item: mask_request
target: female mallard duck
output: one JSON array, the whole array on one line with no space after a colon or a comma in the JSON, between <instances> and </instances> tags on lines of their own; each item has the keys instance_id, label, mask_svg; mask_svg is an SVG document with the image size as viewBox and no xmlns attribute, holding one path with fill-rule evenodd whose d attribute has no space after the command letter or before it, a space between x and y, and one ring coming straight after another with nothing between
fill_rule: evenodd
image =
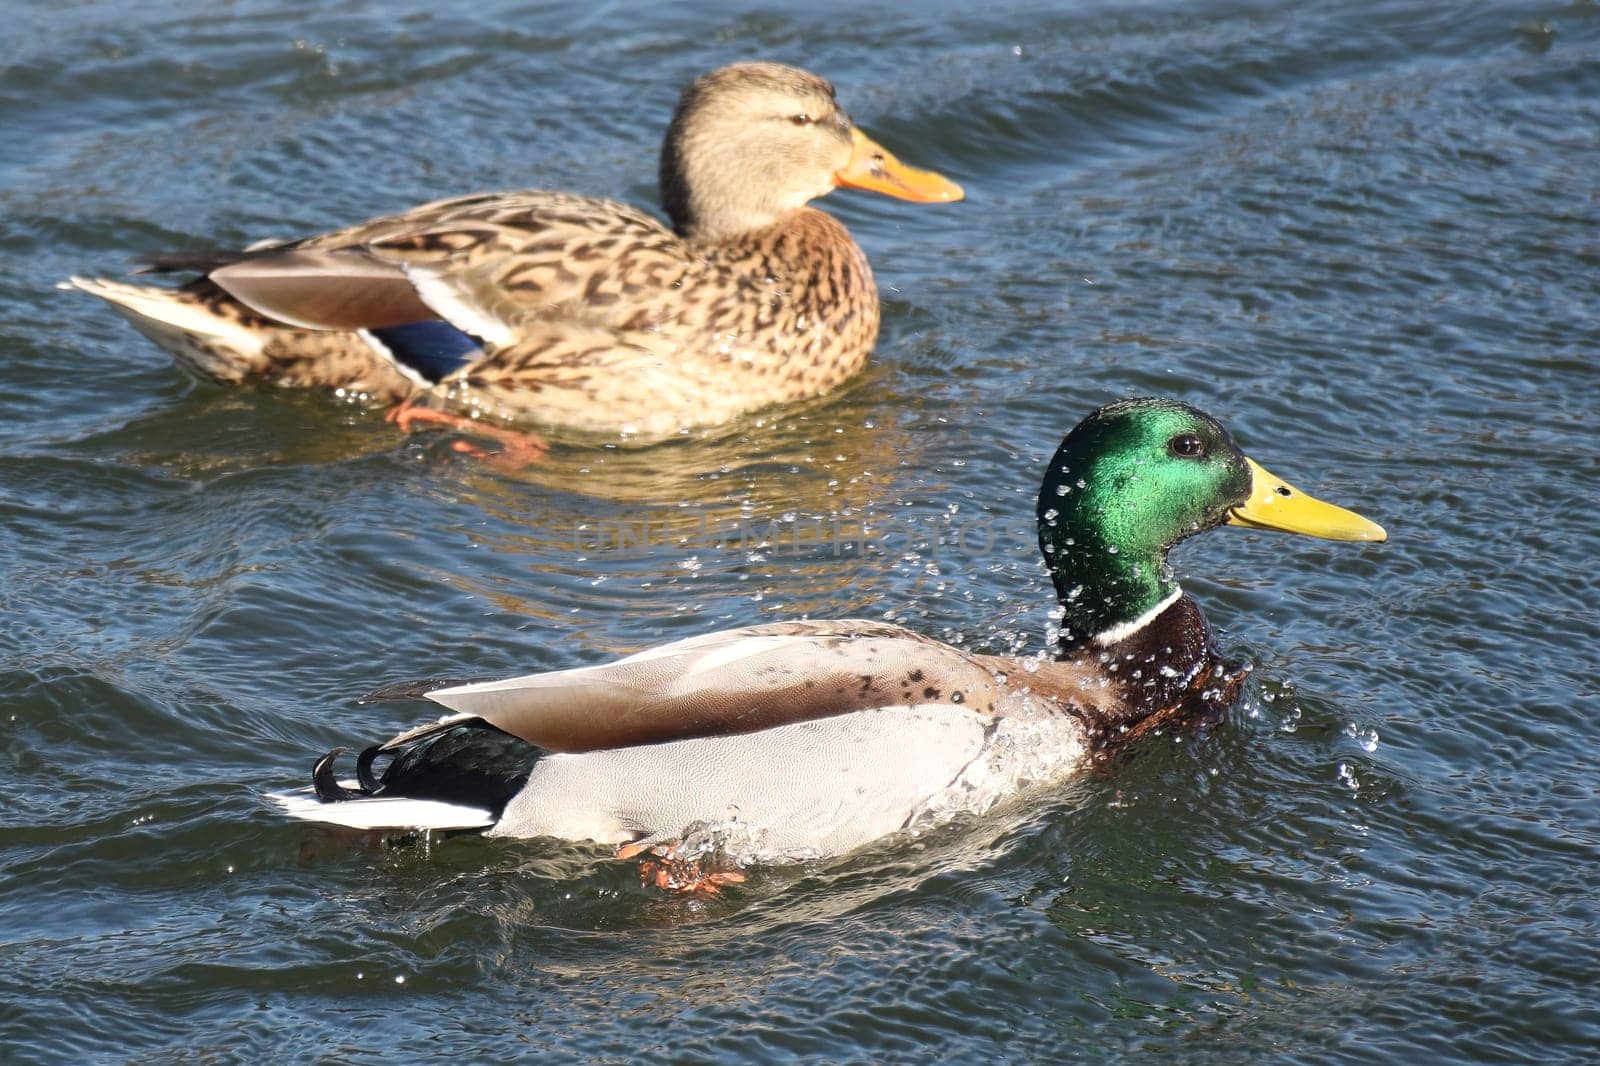
<instances>
[{"instance_id":1,"label":"female mallard duck","mask_svg":"<svg viewBox=\"0 0 1600 1066\"><path fill-rule=\"evenodd\" d=\"M1165 565L1168 549L1187 536L1228 524L1345 540L1385 540L1381 526L1295 490L1247 458L1216 420L1178 401L1139 399L1101 407L1069 433L1050 463L1038 503L1039 537L1063 613L1059 651L1053 658L1019 659L969 653L893 625L863 620L768 623L687 639L603 665L428 690L425 682L382 690L373 697L423 696L457 713L364 750L357 763L358 780L339 783L331 769L340 748L316 763L313 786L273 798L296 817L362 828L482 828L490 835L556 837L618 845L620 855L712 837L735 861L831 855L958 810L982 811L1028 782L1059 776L1159 719L1232 699L1243 675L1219 660L1200 607L1182 592Z\"/></svg>"},{"instance_id":2,"label":"female mallard duck","mask_svg":"<svg viewBox=\"0 0 1600 1066\"><path fill-rule=\"evenodd\" d=\"M149 266L156 271L199 271L203 277L175 290L74 277L70 285L107 299L140 330L198 375L226 383L253 381L328 388L386 403L403 402L401 426L420 420L466 424L443 407L568 430L658 436L831 390L860 369L874 344L880 319L876 288L866 258L841 223L806 204L842 185L920 202L959 201L962 188L938 175L906 166L852 125L827 80L774 63L742 63L704 74L683 92L661 150L660 189L671 230L640 210L611 201L536 191L482 194L436 202L327 234L291 242L265 242L235 254L157 257Z\"/></svg>"}]
</instances>

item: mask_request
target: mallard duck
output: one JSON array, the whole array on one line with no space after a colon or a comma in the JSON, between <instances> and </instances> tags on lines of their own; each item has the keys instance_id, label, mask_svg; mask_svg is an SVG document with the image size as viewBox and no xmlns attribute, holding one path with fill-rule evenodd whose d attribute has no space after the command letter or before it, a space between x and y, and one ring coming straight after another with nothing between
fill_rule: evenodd
<instances>
[{"instance_id":1,"label":"mallard duck","mask_svg":"<svg viewBox=\"0 0 1600 1066\"><path fill-rule=\"evenodd\" d=\"M1061 776L1173 714L1231 700L1244 675L1218 658L1205 617L1172 577L1165 556L1180 539L1224 525L1279 530L1338 540L1383 541L1385 530L1360 516L1297 491L1246 457L1220 423L1185 403L1139 398L1099 408L1068 433L1048 466L1038 503L1038 536L1062 612L1060 642L1049 656L1022 659L970 653L889 623L864 620L779 622L696 636L600 665L477 683L397 686L373 695L423 697L455 713L365 749L353 781L335 780L336 749L315 764L312 786L273 797L292 816L353 827L477 829L494 836L566 838L616 845L624 856L655 847L682 861L682 842L709 828L728 852L749 859L835 855L956 810L982 811L1032 781Z\"/></svg>"},{"instance_id":2,"label":"mallard duck","mask_svg":"<svg viewBox=\"0 0 1600 1066\"><path fill-rule=\"evenodd\" d=\"M727 420L743 412L830 391L862 368L878 334L879 306L871 268L844 226L807 203L843 185L917 202L959 201L963 189L939 175L904 165L852 123L827 80L790 66L760 62L726 66L698 78L683 92L660 151L659 190L670 228L638 209L612 201L541 191L490 193L443 200L307 239L261 242L237 254L157 256L147 270L200 272L201 277L175 290L80 277L64 284L102 297L192 372L218 382L320 387L382 403L402 403L402 428L424 420L464 425L460 412L572 431L652 437Z\"/></svg>"}]
</instances>

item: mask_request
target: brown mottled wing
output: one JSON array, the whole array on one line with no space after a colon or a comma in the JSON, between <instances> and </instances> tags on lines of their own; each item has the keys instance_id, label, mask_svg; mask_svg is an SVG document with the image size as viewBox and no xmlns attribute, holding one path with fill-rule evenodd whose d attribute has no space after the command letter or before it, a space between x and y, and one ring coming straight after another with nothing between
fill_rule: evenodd
<instances>
[{"instance_id":1,"label":"brown mottled wing","mask_svg":"<svg viewBox=\"0 0 1600 1066\"><path fill-rule=\"evenodd\" d=\"M466 267L515 250L554 231L583 232L623 237L658 236L669 233L661 223L642 212L619 202L537 190L474 194L437 201L296 242L292 247L326 249L369 247L383 249L389 257L412 264L438 265L450 260Z\"/></svg>"},{"instance_id":2,"label":"brown mottled wing","mask_svg":"<svg viewBox=\"0 0 1600 1066\"><path fill-rule=\"evenodd\" d=\"M627 314L637 316L637 298L647 286L669 291L689 263L680 239L651 217L623 204L556 193L531 191L476 195L440 201L283 246L280 250L262 249L211 271L210 277L244 304L278 321L304 328L343 330L377 328L438 317L479 336L510 334L521 328L520 317L580 312L587 321L639 329L650 323L624 321L620 306L633 297Z\"/></svg>"},{"instance_id":3,"label":"brown mottled wing","mask_svg":"<svg viewBox=\"0 0 1600 1066\"><path fill-rule=\"evenodd\" d=\"M981 715L992 712L999 686L989 671L958 650L894 626L861 620L779 623L715 633L663 646L608 664L433 691L427 697L462 714L481 717L493 725L550 751L578 752L756 731L880 706L959 702Z\"/></svg>"},{"instance_id":4,"label":"brown mottled wing","mask_svg":"<svg viewBox=\"0 0 1600 1066\"><path fill-rule=\"evenodd\" d=\"M523 335L534 321L555 321L616 333L637 333L673 325L688 282L715 272L715 267L690 254L681 239L658 223L623 205L604 201L552 196L548 201L497 219L495 240L443 262L429 262L412 243L430 238L434 230L380 238L368 246L375 254L404 259L425 300L450 319L452 308L463 308L467 317L485 316Z\"/></svg>"}]
</instances>

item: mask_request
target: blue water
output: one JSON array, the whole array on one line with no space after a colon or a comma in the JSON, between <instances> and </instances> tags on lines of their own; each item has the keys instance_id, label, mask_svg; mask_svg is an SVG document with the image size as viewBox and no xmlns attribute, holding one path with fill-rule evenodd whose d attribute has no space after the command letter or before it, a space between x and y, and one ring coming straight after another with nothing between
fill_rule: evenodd
<instances>
[{"instance_id":1,"label":"blue water","mask_svg":"<svg viewBox=\"0 0 1600 1066\"><path fill-rule=\"evenodd\" d=\"M1595 803L1600 459L1600 5L1579 3L1178 3L653 6L242 1L222 6L8 3L0 79L0 674L0 1058L10 1061L392 1061L397 1057L892 1061L952 1060L1589 1061L1600 1046L1600 807ZM1040 648L1051 596L1027 523L1043 464L1064 431L1100 402L1142 392L1179 396L1219 416L1269 470L1387 525L1391 542L1371 548L1228 530L1185 544L1177 568L1234 652L1258 664L1242 702L1210 733L1152 739L1121 764L975 821L817 866L766 870L712 901L665 897L595 849L467 838L372 849L273 816L259 793L305 782L314 755L409 725L414 711L355 699L386 680L569 667L712 628L802 615L888 617L976 650ZM963 182L969 201L933 209L841 192L825 201L868 250L884 292L885 328L871 368L840 395L655 448L620 450L558 442L544 465L508 475L324 396L197 385L96 302L52 289L68 273L119 274L139 254L309 233L450 193L545 186L653 203L656 145L679 86L713 65L748 56L792 61L830 77L858 122L903 157Z\"/></svg>"}]
</instances>

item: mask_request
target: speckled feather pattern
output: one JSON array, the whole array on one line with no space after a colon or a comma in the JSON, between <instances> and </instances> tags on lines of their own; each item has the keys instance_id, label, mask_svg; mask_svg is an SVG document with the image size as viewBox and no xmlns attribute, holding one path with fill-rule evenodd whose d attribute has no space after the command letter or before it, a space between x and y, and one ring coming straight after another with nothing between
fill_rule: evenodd
<instances>
[{"instance_id":1,"label":"speckled feather pattern","mask_svg":"<svg viewBox=\"0 0 1600 1066\"><path fill-rule=\"evenodd\" d=\"M482 193L442 200L301 240L260 242L239 253L158 255L147 261L150 270L198 272L202 279L175 290L78 277L68 284L106 299L194 373L222 382L325 388L359 402L415 404L573 433L653 439L832 390L862 369L880 326L877 290L865 256L840 222L807 205L843 183L925 203L961 198L960 187L903 165L853 126L825 79L778 63L736 63L707 73L684 90L662 145L660 187L670 225L623 203L540 190ZM399 327L442 319L454 349L444 364L394 334Z\"/></svg>"},{"instance_id":2,"label":"speckled feather pattern","mask_svg":"<svg viewBox=\"0 0 1600 1066\"><path fill-rule=\"evenodd\" d=\"M510 330L514 337L430 389L401 373L357 334L284 328L245 307L202 278L181 290L181 296L260 336L258 356L218 360L226 369L199 368L216 379L331 388L382 402L423 399L508 420L581 431L661 436L682 428L721 422L745 411L818 395L836 387L862 367L876 338L879 320L877 291L865 256L842 225L821 211L805 208L766 228L717 241L686 240L644 213L619 203L558 193L522 192L452 198L280 248L352 249L437 276Z\"/></svg>"},{"instance_id":3,"label":"speckled feather pattern","mask_svg":"<svg viewBox=\"0 0 1600 1066\"><path fill-rule=\"evenodd\" d=\"M459 721L480 721L541 749L525 786L506 806L491 835L564 837L616 844L687 839L705 828L739 861L838 854L898 829L939 822L957 812L981 813L1027 786L1058 778L1123 740L1151 710L1152 695L1181 705L1210 674L1196 669L1174 672L1158 694L1141 681L1153 649L1176 650L1169 627L1192 628L1197 617L1179 612L1105 654L1064 661L975 655L892 624L868 620L793 621L752 626L693 637L606 664L433 690L428 696L458 716L403 732L377 750L400 753ZM344 805L296 808L298 816L340 819Z\"/></svg>"},{"instance_id":4,"label":"speckled feather pattern","mask_svg":"<svg viewBox=\"0 0 1600 1066\"><path fill-rule=\"evenodd\" d=\"M546 750L573 753L690 738L734 735L887 706L952 704L984 719L1005 716L1101 715L1114 712L1118 692L1101 684L1102 672L1088 664L977 656L888 623L862 619L771 623L693 637L611 663L432 691L428 698L458 712L475 716ZM408 732L385 746L401 745L416 735Z\"/></svg>"}]
</instances>

